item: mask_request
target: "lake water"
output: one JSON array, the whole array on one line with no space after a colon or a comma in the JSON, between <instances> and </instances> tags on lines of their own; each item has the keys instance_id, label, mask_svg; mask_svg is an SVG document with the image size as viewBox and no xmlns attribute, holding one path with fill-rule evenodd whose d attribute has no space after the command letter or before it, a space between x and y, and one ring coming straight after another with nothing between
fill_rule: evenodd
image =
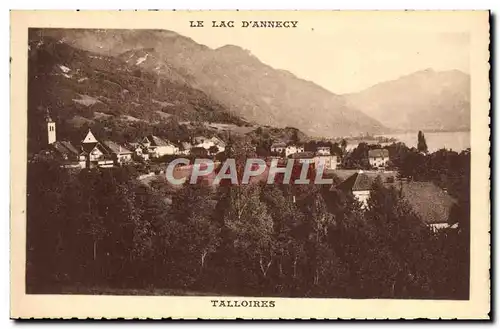
<instances>
[{"instance_id":1,"label":"lake water","mask_svg":"<svg viewBox=\"0 0 500 329\"><path fill-rule=\"evenodd\" d=\"M470 148L470 132L424 132L425 137L429 152L433 152L442 148L451 149L457 152ZM382 135L389 138L394 138L404 143L409 147L417 147L417 137L418 133L391 134Z\"/></svg>"}]
</instances>

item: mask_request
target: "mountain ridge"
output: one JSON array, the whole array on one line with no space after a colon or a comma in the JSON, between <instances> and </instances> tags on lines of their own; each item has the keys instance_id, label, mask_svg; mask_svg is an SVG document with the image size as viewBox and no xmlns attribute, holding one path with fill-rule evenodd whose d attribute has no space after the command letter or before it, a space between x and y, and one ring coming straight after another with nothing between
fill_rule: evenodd
<instances>
[{"instance_id":1,"label":"mountain ridge","mask_svg":"<svg viewBox=\"0 0 500 329\"><path fill-rule=\"evenodd\" d=\"M240 117L258 124L281 127L292 126L302 130L309 135L315 135L329 137L367 133L381 133L389 130L376 120L357 110L349 108L343 98L310 81L303 80L287 71L275 69L259 60L248 51L238 46L228 45L213 49L197 43L191 39L169 31L140 31L110 30L96 34L88 30L53 30L44 32L59 38L81 49L92 50L118 57L126 53L136 61L144 56L145 48L151 57L139 64L142 69L174 79L174 75L185 82L202 91ZM169 69L162 70L157 67Z\"/></svg>"},{"instance_id":2,"label":"mountain ridge","mask_svg":"<svg viewBox=\"0 0 500 329\"><path fill-rule=\"evenodd\" d=\"M373 117L388 127L397 131L465 131L470 130L470 76L459 70L438 71L431 69L427 69L411 73L389 81L381 82L356 93L345 94L348 104Z\"/></svg>"}]
</instances>

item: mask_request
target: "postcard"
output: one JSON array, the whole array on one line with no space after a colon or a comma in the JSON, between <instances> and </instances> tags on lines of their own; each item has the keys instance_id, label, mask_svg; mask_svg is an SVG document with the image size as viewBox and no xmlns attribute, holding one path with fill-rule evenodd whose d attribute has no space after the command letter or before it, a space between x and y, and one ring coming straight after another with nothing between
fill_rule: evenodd
<instances>
[{"instance_id":1,"label":"postcard","mask_svg":"<svg viewBox=\"0 0 500 329\"><path fill-rule=\"evenodd\" d=\"M199 319L490 319L490 153L489 11L164 11L11 11L11 318Z\"/></svg>"}]
</instances>

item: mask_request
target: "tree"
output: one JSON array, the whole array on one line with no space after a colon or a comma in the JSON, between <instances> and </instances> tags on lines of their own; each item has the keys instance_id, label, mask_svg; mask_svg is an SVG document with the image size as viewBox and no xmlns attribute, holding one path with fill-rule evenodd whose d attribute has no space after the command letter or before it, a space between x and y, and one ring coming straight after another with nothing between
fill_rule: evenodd
<instances>
[{"instance_id":1,"label":"tree","mask_svg":"<svg viewBox=\"0 0 500 329\"><path fill-rule=\"evenodd\" d=\"M280 277L286 277L288 273L284 267L286 263L287 258L293 255L296 263L297 255L295 255L292 249L293 237L291 233L294 228L296 222L301 220L297 214L297 210L292 200L291 194L285 195L283 191L277 186L264 184L261 193L261 200L266 204L273 221L273 229L276 253L277 253L277 263Z\"/></svg>"},{"instance_id":2,"label":"tree","mask_svg":"<svg viewBox=\"0 0 500 329\"><path fill-rule=\"evenodd\" d=\"M426 140L423 132L419 130L418 135L417 148L419 152L426 153L428 153L428 148L426 142Z\"/></svg>"},{"instance_id":3,"label":"tree","mask_svg":"<svg viewBox=\"0 0 500 329\"><path fill-rule=\"evenodd\" d=\"M218 153L219 152L219 148L217 146L213 145L208 149L209 154L214 155Z\"/></svg>"},{"instance_id":4,"label":"tree","mask_svg":"<svg viewBox=\"0 0 500 329\"><path fill-rule=\"evenodd\" d=\"M343 157L346 153L347 145L347 143L346 139L343 138L340 143L340 145L342 152Z\"/></svg>"},{"instance_id":5,"label":"tree","mask_svg":"<svg viewBox=\"0 0 500 329\"><path fill-rule=\"evenodd\" d=\"M259 185L248 185L230 186L227 196L229 203L229 207L225 209L223 216L224 224L233 238L233 242L234 248L248 255L251 261L256 261L259 269L263 277L266 277L269 269L273 261L274 249L273 241L272 237L273 233L273 221L267 210L266 204L260 201L260 189Z\"/></svg>"},{"instance_id":6,"label":"tree","mask_svg":"<svg viewBox=\"0 0 500 329\"><path fill-rule=\"evenodd\" d=\"M194 255L199 261L199 267L202 271L206 266L207 256L215 251L220 241L220 227L217 222L212 218L216 203L214 199L214 193L211 187L197 184L185 184L182 189L175 196L173 200L173 207L171 212L174 219L182 225L182 239L186 242L184 246L190 254Z\"/></svg>"}]
</instances>

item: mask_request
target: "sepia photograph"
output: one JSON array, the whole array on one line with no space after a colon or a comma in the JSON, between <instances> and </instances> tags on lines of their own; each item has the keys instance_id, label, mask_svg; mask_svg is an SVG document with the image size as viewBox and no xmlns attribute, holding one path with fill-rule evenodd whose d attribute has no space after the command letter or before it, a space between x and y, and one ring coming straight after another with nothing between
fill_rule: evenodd
<instances>
[{"instance_id":1,"label":"sepia photograph","mask_svg":"<svg viewBox=\"0 0 500 329\"><path fill-rule=\"evenodd\" d=\"M309 300L470 302L473 298L473 269L481 270L479 282L489 288L489 162L472 165L474 155L489 161L489 121L473 122L488 117L488 12L364 13L367 25L356 27L360 16L329 12L296 13L234 12L170 12L164 26L128 28L122 26L28 25L18 43L25 42L24 64L25 108L15 109L24 117L18 162L25 181L22 217L11 218L23 222L20 283L26 296L82 296L203 297L207 309L268 309L278 313L282 299L290 303ZM474 193L488 203L480 210L470 210ZM486 259L474 267L472 249ZM485 68L476 69L478 50L482 52ZM489 310L489 290L484 291L480 302L486 302ZM481 189L473 191L474 171ZM471 243L481 236L481 251ZM480 228L481 233L473 233L473 224Z\"/></svg>"}]
</instances>

